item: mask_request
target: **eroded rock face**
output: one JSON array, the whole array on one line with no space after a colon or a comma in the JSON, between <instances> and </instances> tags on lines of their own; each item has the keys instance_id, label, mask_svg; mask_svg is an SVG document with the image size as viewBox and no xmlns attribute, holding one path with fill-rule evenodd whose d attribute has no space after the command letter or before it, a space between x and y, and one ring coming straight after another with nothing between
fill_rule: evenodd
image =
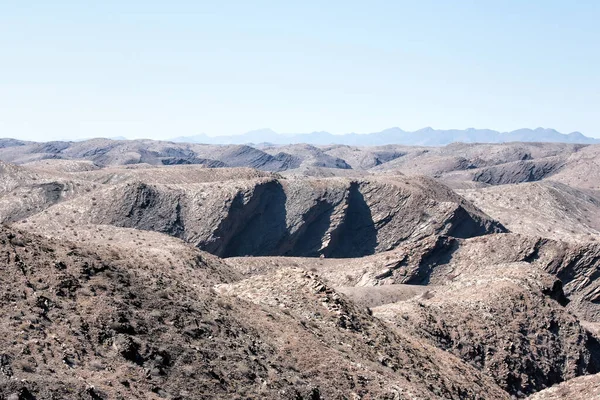
<instances>
[{"instance_id":1,"label":"eroded rock face","mask_svg":"<svg viewBox=\"0 0 600 400\"><path fill-rule=\"evenodd\" d=\"M600 370L600 345L563 306L566 301L560 282L554 277L525 263L482 266L468 275L461 275L444 285L438 286L418 297L405 302L385 305L372 309L375 315L415 334L423 336L441 348L451 352L495 379L497 383L511 394L522 396L583 374L595 373Z\"/></svg>"},{"instance_id":2,"label":"eroded rock face","mask_svg":"<svg viewBox=\"0 0 600 400\"><path fill-rule=\"evenodd\" d=\"M597 272L600 267L600 243L569 243L543 238L512 234L498 234L463 240L447 238L438 239L437 243L424 246L429 250L427 258L409 263L405 270L398 271L395 283L422 283L443 284L455 276L476 274L479 265L483 264L492 265L515 262L525 262L554 276L561 281L566 295L570 300L567 307L582 319L600 323L600 309L598 305L599 281Z\"/></svg>"},{"instance_id":3,"label":"eroded rock face","mask_svg":"<svg viewBox=\"0 0 600 400\"><path fill-rule=\"evenodd\" d=\"M160 232L184 239L202 249L223 257L250 255L256 256L267 255L344 257L357 257L389 250L406 241L417 241L432 235L443 234L459 237L471 237L504 230L503 226L488 217L449 189L430 179L394 177L385 180L321 179L277 179L266 177L254 179L172 185L130 182L114 186L60 206L52 211L66 214L77 224L106 224ZM43 225L49 216L40 215L37 219L29 221L29 225Z\"/></svg>"}]
</instances>

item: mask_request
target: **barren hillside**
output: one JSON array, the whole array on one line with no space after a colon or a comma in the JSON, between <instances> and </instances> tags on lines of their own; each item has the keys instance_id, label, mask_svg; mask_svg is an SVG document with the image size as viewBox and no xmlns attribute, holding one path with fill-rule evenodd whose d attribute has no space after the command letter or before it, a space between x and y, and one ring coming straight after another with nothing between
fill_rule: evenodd
<instances>
[{"instance_id":1,"label":"barren hillside","mask_svg":"<svg viewBox=\"0 0 600 400\"><path fill-rule=\"evenodd\" d=\"M207 251L220 256L261 255L280 255L346 257L360 256L392 249L404 241L417 241L430 235L445 234L460 237L471 237L493 232L503 232L504 228L452 191L430 179L391 177L385 180L317 179L282 179L267 176L263 177L212 182L173 184L157 184L134 180L114 185L107 185L99 190L60 204L22 223L31 226L45 226L56 230L55 218L62 215L60 228L64 229L83 224L106 224L160 232L181 238ZM86 175L96 176L102 171L94 171ZM154 175L151 170L142 169L150 175Z\"/></svg>"},{"instance_id":2,"label":"barren hillside","mask_svg":"<svg viewBox=\"0 0 600 400\"><path fill-rule=\"evenodd\" d=\"M280 289L284 289L292 307L301 298L302 309L295 310L246 296L241 287L251 287L253 282L226 283L237 281L217 259L175 243L169 251L177 264L157 263L150 254L143 258L135 258L130 252L136 240L121 240L115 247L101 238L81 245L44 239L4 228L0 234L0 245L7 258L0 274L2 302L0 393L3 397L48 398L204 398L208 397L315 398L333 398L351 394L431 398L439 396L454 398L481 398L492 393L497 398L508 398L491 380L449 354L430 346L422 346L417 339L395 331L327 288L316 276L292 271L281 275ZM224 293L223 285L240 289ZM414 364L416 368L402 368L408 363ZM364 343L365 337L374 342Z\"/></svg>"},{"instance_id":3,"label":"barren hillside","mask_svg":"<svg viewBox=\"0 0 600 400\"><path fill-rule=\"evenodd\" d=\"M594 394L600 365L600 278L600 196L595 186L597 146L548 143L455 144L440 148L399 146L360 147L344 146L222 146L146 141L94 141L37 143L0 140L0 182L0 248L5 259L0 276L0 399L258 398L289 399L460 399L559 398L563 395Z\"/></svg>"},{"instance_id":4,"label":"barren hillside","mask_svg":"<svg viewBox=\"0 0 600 400\"><path fill-rule=\"evenodd\" d=\"M458 192L505 226L513 232L534 236L542 236L560 240L583 241L593 241L600 240L600 192L590 190L574 188L564 184L548 180L549 181L513 185L497 186L480 189L462 190Z\"/></svg>"},{"instance_id":5,"label":"barren hillside","mask_svg":"<svg viewBox=\"0 0 600 400\"><path fill-rule=\"evenodd\" d=\"M394 174L425 175L438 178L453 186L500 184L536 181L556 175L558 180L565 179L579 187L597 189L589 178L591 172L597 172L595 157L600 145L549 143L452 144L442 147L416 147L397 145L362 147L338 145L317 146L302 144L282 146L215 145L144 140L127 141L121 140L93 139L80 142L55 142L41 143L17 141L12 139L0 139L0 160L18 164L45 165L55 168L61 163L54 160L85 160L97 166L109 166L143 164L159 166L168 165L195 164L210 167L250 167L265 171L284 172L291 175L336 176L361 175L390 171ZM63 164L63 170L86 169L84 164L67 166Z\"/></svg>"}]
</instances>

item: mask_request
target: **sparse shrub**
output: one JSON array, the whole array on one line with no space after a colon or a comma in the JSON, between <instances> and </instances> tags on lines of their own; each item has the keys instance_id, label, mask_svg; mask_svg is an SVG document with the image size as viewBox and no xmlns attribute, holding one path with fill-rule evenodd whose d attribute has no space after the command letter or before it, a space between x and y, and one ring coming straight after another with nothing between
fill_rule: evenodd
<instances>
[{"instance_id":1,"label":"sparse shrub","mask_svg":"<svg viewBox=\"0 0 600 400\"><path fill-rule=\"evenodd\" d=\"M452 273L447 275L447 280L452 282L453 281L458 277L458 274Z\"/></svg>"},{"instance_id":2,"label":"sparse shrub","mask_svg":"<svg viewBox=\"0 0 600 400\"><path fill-rule=\"evenodd\" d=\"M232 308L231 304L225 298L221 297L217 297L217 298L215 301L217 305L227 310L231 310Z\"/></svg>"},{"instance_id":3,"label":"sparse shrub","mask_svg":"<svg viewBox=\"0 0 600 400\"><path fill-rule=\"evenodd\" d=\"M422 298L426 300L430 299L434 297L434 293L432 291L428 290L422 294Z\"/></svg>"},{"instance_id":4,"label":"sparse shrub","mask_svg":"<svg viewBox=\"0 0 600 400\"><path fill-rule=\"evenodd\" d=\"M101 371L106 369L106 366L101 362L97 360L92 360L89 365L91 369L97 371Z\"/></svg>"},{"instance_id":5,"label":"sparse shrub","mask_svg":"<svg viewBox=\"0 0 600 400\"><path fill-rule=\"evenodd\" d=\"M20 366L21 370L28 373L34 373L36 370L35 365L32 363L26 361L22 361Z\"/></svg>"}]
</instances>

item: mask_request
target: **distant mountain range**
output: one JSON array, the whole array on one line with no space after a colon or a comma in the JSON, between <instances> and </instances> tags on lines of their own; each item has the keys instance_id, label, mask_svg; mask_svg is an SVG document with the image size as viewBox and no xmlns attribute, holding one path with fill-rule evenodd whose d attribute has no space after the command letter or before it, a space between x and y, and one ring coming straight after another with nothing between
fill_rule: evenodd
<instances>
[{"instance_id":1,"label":"distant mountain range","mask_svg":"<svg viewBox=\"0 0 600 400\"><path fill-rule=\"evenodd\" d=\"M214 144L269 144L280 145L302 143L317 145L340 144L360 146L396 144L430 146L441 146L456 142L473 143L533 142L556 142L589 144L600 143L600 139L590 138L579 132L564 134L552 129L539 128L535 129L521 129L509 132L499 132L494 130L469 128L464 130L437 130L429 127L410 132L395 127L378 132L365 134L352 133L340 135L335 135L324 131L308 133L292 134L280 134L270 129L263 129L251 131L244 134L225 136L210 136L203 134L192 136L174 138L170 141L179 142Z\"/></svg>"}]
</instances>

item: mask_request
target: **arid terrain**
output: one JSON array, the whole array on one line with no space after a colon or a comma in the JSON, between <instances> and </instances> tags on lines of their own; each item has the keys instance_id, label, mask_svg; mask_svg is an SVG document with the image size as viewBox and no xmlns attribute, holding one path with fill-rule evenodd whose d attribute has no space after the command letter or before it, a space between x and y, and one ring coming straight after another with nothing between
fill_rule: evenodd
<instances>
[{"instance_id":1,"label":"arid terrain","mask_svg":"<svg viewBox=\"0 0 600 400\"><path fill-rule=\"evenodd\" d=\"M0 399L7 399L408 399L600 399L600 144L527 143L453 144L444 147L313 145L209 145L140 140L133 141L98 139L76 142L29 142L0 138Z\"/></svg>"}]
</instances>

